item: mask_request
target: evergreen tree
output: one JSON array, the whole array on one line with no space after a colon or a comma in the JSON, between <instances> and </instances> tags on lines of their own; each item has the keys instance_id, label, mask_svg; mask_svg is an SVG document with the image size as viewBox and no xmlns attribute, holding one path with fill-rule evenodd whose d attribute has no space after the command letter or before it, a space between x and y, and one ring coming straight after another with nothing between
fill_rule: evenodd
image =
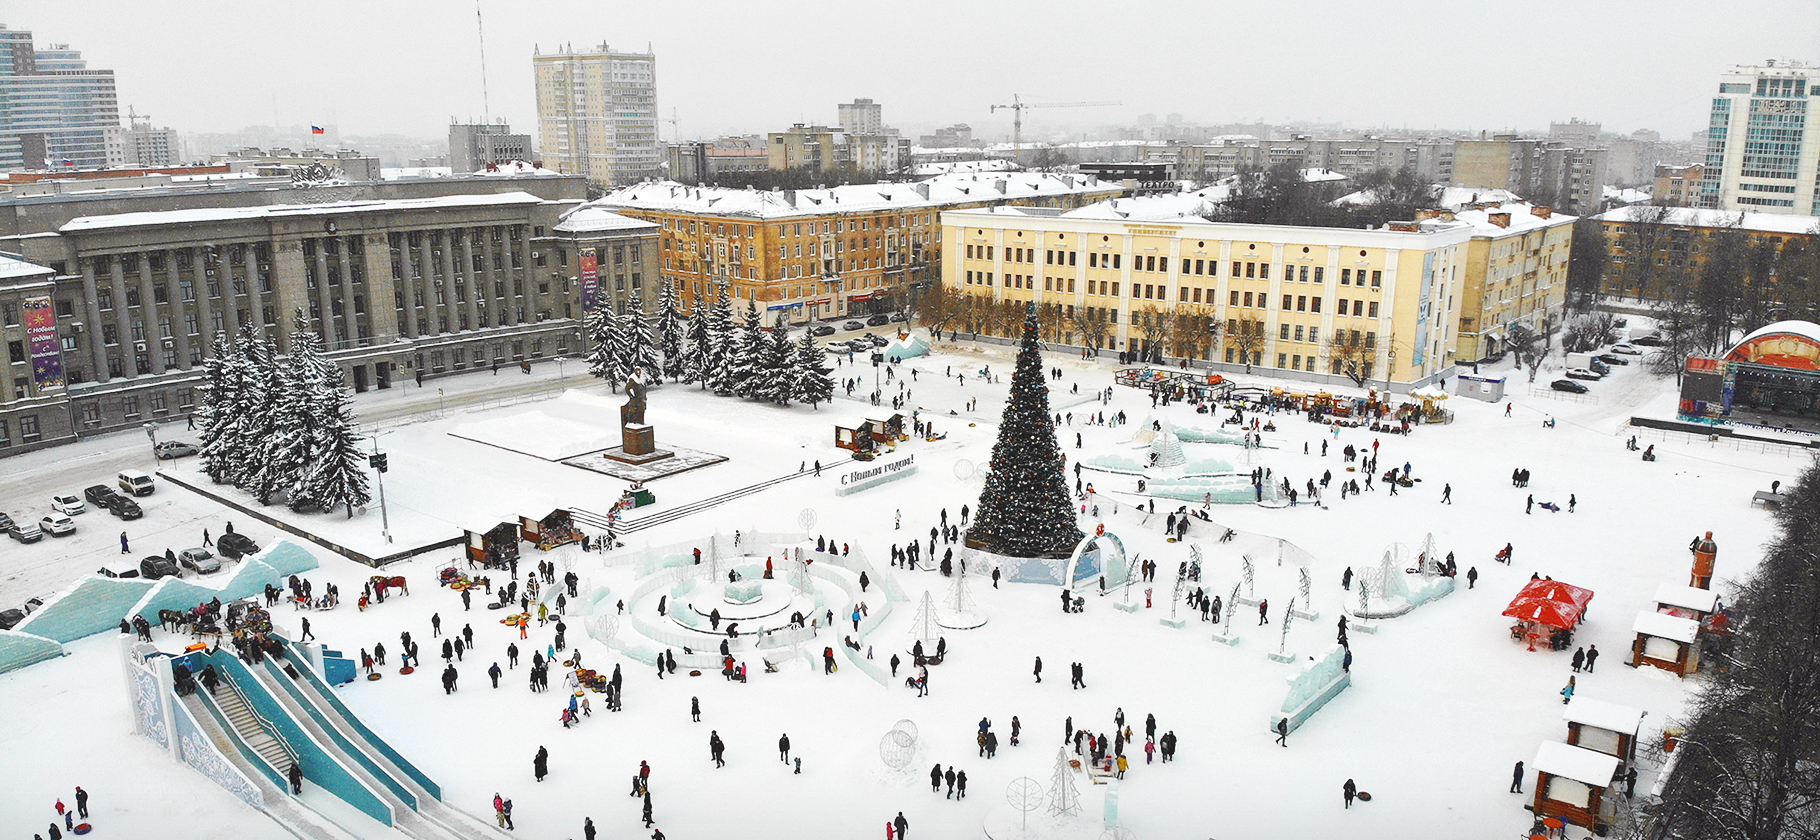
<instances>
[{"instance_id":1,"label":"evergreen tree","mask_svg":"<svg viewBox=\"0 0 1820 840\"><path fill-rule=\"evenodd\" d=\"M711 329L706 307L699 298L694 303L688 326L688 339L682 360L682 381L690 383L701 382L704 389L708 387L709 373L709 360L711 356Z\"/></svg>"},{"instance_id":2,"label":"evergreen tree","mask_svg":"<svg viewBox=\"0 0 1820 840\"><path fill-rule=\"evenodd\" d=\"M263 421L260 434L253 438L261 455L243 487L262 505L270 504L278 494L291 492L311 464L311 449L315 440L314 417L308 406L309 395L306 380L314 376L315 371L300 371L294 368L291 359L274 356L270 343L261 339L267 373L263 392L265 409L258 417ZM292 339L298 342L313 340L315 335L306 329L298 330Z\"/></svg>"},{"instance_id":3,"label":"evergreen tree","mask_svg":"<svg viewBox=\"0 0 1820 840\"><path fill-rule=\"evenodd\" d=\"M754 391L755 398L781 405L788 406L794 393L794 349L788 340L788 324L784 314L779 312L772 329L760 336L760 363L755 373L757 384Z\"/></svg>"},{"instance_id":4,"label":"evergreen tree","mask_svg":"<svg viewBox=\"0 0 1820 840\"><path fill-rule=\"evenodd\" d=\"M216 485L230 481L234 443L232 435L236 420L233 413L240 396L243 362L223 331L217 331L209 355L203 366L204 379L200 404L196 413L199 426L199 457L205 472Z\"/></svg>"},{"instance_id":5,"label":"evergreen tree","mask_svg":"<svg viewBox=\"0 0 1820 840\"><path fill-rule=\"evenodd\" d=\"M676 290L676 281L664 282L660 295L657 328L658 348L662 356L661 375L670 377L674 383L683 380L686 364L683 352L684 326ZM653 379L658 374L654 370Z\"/></svg>"},{"instance_id":6,"label":"evergreen tree","mask_svg":"<svg viewBox=\"0 0 1820 840\"><path fill-rule=\"evenodd\" d=\"M584 327L589 348L587 358L589 374L606 381L615 392L626 374L618 351L620 327L610 302L598 301L595 309L589 312L584 322Z\"/></svg>"},{"instance_id":7,"label":"evergreen tree","mask_svg":"<svg viewBox=\"0 0 1820 840\"><path fill-rule=\"evenodd\" d=\"M267 339L248 328L243 328L237 344L242 360L242 386L239 399L233 411L234 427L231 434L235 441L230 465L231 479L237 487L252 493L263 466L264 448L273 434L275 405L283 391L276 363L275 350Z\"/></svg>"},{"instance_id":8,"label":"evergreen tree","mask_svg":"<svg viewBox=\"0 0 1820 840\"><path fill-rule=\"evenodd\" d=\"M1035 307L1026 307L1025 326L1008 399L991 459L991 465L966 542L970 546L1013 557L1068 556L1083 537L1066 484L1065 463L1052 425L1044 367L1039 348Z\"/></svg>"},{"instance_id":9,"label":"evergreen tree","mask_svg":"<svg viewBox=\"0 0 1820 840\"><path fill-rule=\"evenodd\" d=\"M310 332L308 342L294 342L293 358L301 371L308 371L307 409L314 417L315 439L311 447L311 463L299 483L300 495L318 502L325 511L344 505L351 519L353 506L365 506L371 500L365 470L367 456L358 449L362 438L358 433L351 409L351 398L339 367L322 354L319 337Z\"/></svg>"},{"instance_id":10,"label":"evergreen tree","mask_svg":"<svg viewBox=\"0 0 1820 840\"><path fill-rule=\"evenodd\" d=\"M723 282L718 284L718 295L709 319L708 350L706 354L708 387L718 395L727 396L734 394L736 381L733 372L733 359L737 345L728 285Z\"/></svg>"},{"instance_id":11,"label":"evergreen tree","mask_svg":"<svg viewBox=\"0 0 1820 840\"><path fill-rule=\"evenodd\" d=\"M619 317L619 360L628 377L635 370L641 373L641 381L647 384L661 384L661 373L656 342L653 335L650 322L645 315L641 296L635 293L628 297L625 310Z\"/></svg>"},{"instance_id":12,"label":"evergreen tree","mask_svg":"<svg viewBox=\"0 0 1820 840\"><path fill-rule=\"evenodd\" d=\"M761 319L754 301L749 301L749 307L736 336L732 338L728 364L734 394L744 399L759 399L764 383L762 373L765 362L765 343Z\"/></svg>"},{"instance_id":13,"label":"evergreen tree","mask_svg":"<svg viewBox=\"0 0 1820 840\"><path fill-rule=\"evenodd\" d=\"M826 354L816 343L811 331L806 328L796 348L792 371L793 377L794 397L797 401L811 404L812 408L818 408L820 402L831 401L834 390L834 382L829 375L832 369L824 367Z\"/></svg>"}]
</instances>

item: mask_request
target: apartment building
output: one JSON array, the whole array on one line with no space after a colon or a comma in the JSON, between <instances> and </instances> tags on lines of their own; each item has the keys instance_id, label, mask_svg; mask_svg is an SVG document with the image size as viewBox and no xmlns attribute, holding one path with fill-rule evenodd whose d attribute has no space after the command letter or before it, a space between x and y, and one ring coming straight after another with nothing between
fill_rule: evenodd
<instances>
[{"instance_id":1,"label":"apartment building","mask_svg":"<svg viewBox=\"0 0 1820 840\"><path fill-rule=\"evenodd\" d=\"M1610 260L1599 292L1604 295L1640 300L1660 300L1670 297L1671 288L1660 281L1694 277L1707 258L1707 244L1716 233L1735 232L1748 236L1755 243L1770 243L1779 251L1791 241L1812 242L1820 232L1820 216L1765 212L1729 211L1706 208L1635 205L1616 208L1593 217L1603 227ZM1635 269L1650 260L1659 268L1645 273ZM1632 249L1654 250L1653 254L1630 253Z\"/></svg>"},{"instance_id":2,"label":"apartment building","mask_svg":"<svg viewBox=\"0 0 1820 840\"><path fill-rule=\"evenodd\" d=\"M796 123L789 130L767 134L768 167L775 170L804 169L815 172L833 171L895 172L909 165L911 160L910 140L895 134L856 134L842 128Z\"/></svg>"},{"instance_id":3,"label":"apartment building","mask_svg":"<svg viewBox=\"0 0 1820 840\"><path fill-rule=\"evenodd\" d=\"M1518 201L1470 205L1457 212L1438 212L1434 217L1469 224L1472 229L1461 292L1454 358L1470 361L1498 355L1506 348L1511 328L1521 325L1540 335L1557 329L1564 318L1569 258L1576 216L1553 212L1553 207Z\"/></svg>"},{"instance_id":4,"label":"apartment building","mask_svg":"<svg viewBox=\"0 0 1820 840\"><path fill-rule=\"evenodd\" d=\"M1306 169L1329 169L1351 177L1382 169L1394 171L1408 167L1424 180L1447 183L1453 174L1453 140L1427 138L1405 139L1384 138L1316 139L1302 137L1283 140L1264 140L1250 136L1213 137L1206 142L1181 145L1175 152L1179 177L1202 181L1214 181L1247 169L1260 169L1286 162L1293 162Z\"/></svg>"},{"instance_id":5,"label":"apartment building","mask_svg":"<svg viewBox=\"0 0 1820 840\"><path fill-rule=\"evenodd\" d=\"M1545 139L1519 137L1515 135L1497 135L1489 139L1457 141L1454 148L1452 186L1505 189L1527 198L1547 201L1573 213L1592 214L1600 209L1609 161L1609 150L1603 147L1582 147Z\"/></svg>"},{"instance_id":6,"label":"apartment building","mask_svg":"<svg viewBox=\"0 0 1820 840\"><path fill-rule=\"evenodd\" d=\"M154 420L181 417L195 407L195 389L215 332L253 330L288 350L294 315L302 311L356 391L580 351L581 295L579 257L584 248L623 254L617 266L655 265L656 228L627 219L618 227L598 214L563 228L564 216L585 200L580 177L440 178L351 185L320 204L322 190L217 183L205 191L131 184L113 192L104 181L84 181L85 191L0 198L0 249L19 255L0 262L0 335L23 343L0 408L10 434L0 438L0 454ZM600 293L615 303L632 290L651 295L645 276L615 268L610 256ZM57 376L40 373L49 362Z\"/></svg>"},{"instance_id":7,"label":"apartment building","mask_svg":"<svg viewBox=\"0 0 1820 840\"><path fill-rule=\"evenodd\" d=\"M1027 173L940 176L919 182L853 185L811 190L744 190L654 182L616 190L589 205L658 224L662 278L677 283L684 302L715 298L717 283L727 283L735 299L756 301L764 309L787 312L793 322L889 311L903 306L917 283L934 283L940 254L939 212L947 209L1016 205L1069 210L1119 195L1121 187L1089 177Z\"/></svg>"},{"instance_id":8,"label":"apartment building","mask_svg":"<svg viewBox=\"0 0 1820 840\"><path fill-rule=\"evenodd\" d=\"M837 121L842 129L852 134L861 135L876 135L885 133L882 118L882 106L870 98L857 98L850 103L841 103L837 105L838 117Z\"/></svg>"},{"instance_id":9,"label":"apartment building","mask_svg":"<svg viewBox=\"0 0 1820 840\"><path fill-rule=\"evenodd\" d=\"M1055 306L1060 343L1175 357L1184 314L1219 325L1218 340L1205 345L1196 357L1228 371L1247 365L1289 378L1328 383L1344 372L1333 339L1364 348L1364 375L1403 390L1446 373L1458 336L1455 328L1473 229L1468 223L1435 219L1372 230L1233 224L1206 221L1174 196L1120 200L1116 209L1104 204L1065 213L1011 206L942 212L942 284L952 293L992 300ZM1254 344L1240 336L1259 335Z\"/></svg>"},{"instance_id":10,"label":"apartment building","mask_svg":"<svg viewBox=\"0 0 1820 840\"><path fill-rule=\"evenodd\" d=\"M1719 91L1712 101L1700 207L1802 215L1820 215L1820 132L1807 130L1806 119L1820 102L1820 68L1803 62L1770 60L1761 65L1740 65L1721 75Z\"/></svg>"},{"instance_id":11,"label":"apartment building","mask_svg":"<svg viewBox=\"0 0 1820 840\"><path fill-rule=\"evenodd\" d=\"M539 125L539 140L545 165L560 172L583 175L590 183L602 186L619 186L660 175L663 158L659 142L654 53L615 51L604 42L596 48L577 50L565 45L562 51L551 54L536 53L533 57Z\"/></svg>"},{"instance_id":12,"label":"apartment building","mask_svg":"<svg viewBox=\"0 0 1820 840\"><path fill-rule=\"evenodd\" d=\"M1704 178L1704 165L1696 163L1684 166L1658 165L1655 170L1654 187L1652 193L1653 203L1671 206L1699 206Z\"/></svg>"}]
</instances>

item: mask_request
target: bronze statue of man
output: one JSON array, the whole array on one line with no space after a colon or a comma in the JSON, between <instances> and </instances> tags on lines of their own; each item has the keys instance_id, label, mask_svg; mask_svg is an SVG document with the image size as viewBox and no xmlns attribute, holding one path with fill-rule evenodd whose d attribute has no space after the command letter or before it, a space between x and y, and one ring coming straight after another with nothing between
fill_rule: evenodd
<instances>
[{"instance_id":1,"label":"bronze statue of man","mask_svg":"<svg viewBox=\"0 0 1820 840\"><path fill-rule=\"evenodd\" d=\"M645 424L646 395L646 388L640 380L636 369L628 376L625 387L628 400L621 408L621 417L622 425L635 424Z\"/></svg>"}]
</instances>

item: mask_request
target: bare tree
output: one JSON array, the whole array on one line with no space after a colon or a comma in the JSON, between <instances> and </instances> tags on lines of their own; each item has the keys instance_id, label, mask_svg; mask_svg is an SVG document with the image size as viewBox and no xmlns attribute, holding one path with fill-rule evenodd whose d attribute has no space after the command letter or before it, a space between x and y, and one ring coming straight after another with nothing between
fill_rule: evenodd
<instances>
[{"instance_id":1,"label":"bare tree","mask_svg":"<svg viewBox=\"0 0 1820 840\"><path fill-rule=\"evenodd\" d=\"M1109 332L1109 324L1104 320L1103 309L1088 307L1077 307L1072 318L1073 327L1081 333L1083 345L1093 348L1096 354L1102 346Z\"/></svg>"},{"instance_id":2,"label":"bare tree","mask_svg":"<svg viewBox=\"0 0 1820 840\"><path fill-rule=\"evenodd\" d=\"M1236 325L1229 325L1227 338L1232 347L1238 351L1247 373L1251 373L1252 365L1257 362L1267 343L1263 321L1259 318L1247 315L1236 319Z\"/></svg>"},{"instance_id":3,"label":"bare tree","mask_svg":"<svg viewBox=\"0 0 1820 840\"><path fill-rule=\"evenodd\" d=\"M1208 357L1210 349L1217 344L1222 327L1221 323L1213 317L1214 308L1201 304L1180 304L1167 315L1173 321L1169 338L1171 353L1179 357L1194 359Z\"/></svg>"},{"instance_id":4,"label":"bare tree","mask_svg":"<svg viewBox=\"0 0 1820 840\"><path fill-rule=\"evenodd\" d=\"M1586 352L1613 342L1616 338L1616 316L1607 312L1590 312L1570 317L1563 332L1562 345L1566 352Z\"/></svg>"},{"instance_id":5,"label":"bare tree","mask_svg":"<svg viewBox=\"0 0 1820 840\"><path fill-rule=\"evenodd\" d=\"M1600 289L1610 262L1609 250L1604 232L1604 224L1588 215L1575 221L1566 282L1566 309L1570 312L1585 312L1590 310Z\"/></svg>"},{"instance_id":6,"label":"bare tree","mask_svg":"<svg viewBox=\"0 0 1820 840\"><path fill-rule=\"evenodd\" d=\"M1661 298L1666 295L1669 275L1679 273L1673 270L1686 266L1685 250L1675 248L1676 232L1671 220L1676 208L1654 205L1635 205L1624 209L1625 216L1614 245L1613 266L1617 276L1616 290L1620 293L1628 293L1641 300L1647 297Z\"/></svg>"},{"instance_id":7,"label":"bare tree","mask_svg":"<svg viewBox=\"0 0 1820 840\"><path fill-rule=\"evenodd\" d=\"M1341 329L1333 332L1322 345L1332 373L1345 375L1357 385L1363 388L1371 376L1371 370L1375 354L1375 347L1368 345L1358 330Z\"/></svg>"},{"instance_id":8,"label":"bare tree","mask_svg":"<svg viewBox=\"0 0 1820 840\"><path fill-rule=\"evenodd\" d=\"M1528 380L1531 384L1536 380L1541 359L1547 353L1549 344L1548 335L1537 331L1525 324L1516 324L1507 331L1506 341L1511 351L1515 356L1514 364L1517 369L1529 368Z\"/></svg>"}]
</instances>

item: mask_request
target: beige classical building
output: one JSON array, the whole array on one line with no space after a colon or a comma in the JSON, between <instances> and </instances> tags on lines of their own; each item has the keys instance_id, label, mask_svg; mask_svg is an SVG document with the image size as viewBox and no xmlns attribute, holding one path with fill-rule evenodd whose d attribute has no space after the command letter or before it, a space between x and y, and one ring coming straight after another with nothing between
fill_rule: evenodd
<instances>
[{"instance_id":1,"label":"beige classical building","mask_svg":"<svg viewBox=\"0 0 1820 840\"><path fill-rule=\"evenodd\" d=\"M1455 329L1474 229L1467 223L1437 219L1393 224L1390 229L1370 230L1215 223L1199 218L1205 202L1181 195L1121 200L1066 213L1011 207L943 212L942 283L950 293L998 302L1035 302L1054 317L1054 340L1064 344L1171 357L1190 356L1218 369L1235 370L1246 364L1282 376L1324 383L1340 381L1351 361L1365 377L1403 390L1446 374L1458 335ZM1219 327L1216 341L1197 341L1211 323Z\"/></svg>"}]
</instances>

